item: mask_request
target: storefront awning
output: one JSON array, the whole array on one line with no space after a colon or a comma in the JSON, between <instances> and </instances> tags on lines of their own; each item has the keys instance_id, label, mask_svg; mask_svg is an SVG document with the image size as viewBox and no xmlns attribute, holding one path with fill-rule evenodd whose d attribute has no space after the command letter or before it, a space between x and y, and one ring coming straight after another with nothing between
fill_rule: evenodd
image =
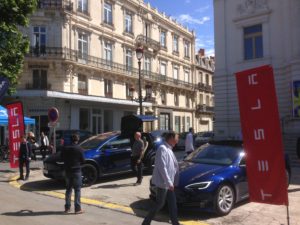
<instances>
[{"instance_id":1,"label":"storefront awning","mask_svg":"<svg viewBox=\"0 0 300 225\"><path fill-rule=\"evenodd\" d=\"M7 126L8 124L8 118L7 109L0 105L0 126ZM30 124L35 125L35 119L30 118L26 117L24 117L24 121L25 125L29 125Z\"/></svg>"}]
</instances>

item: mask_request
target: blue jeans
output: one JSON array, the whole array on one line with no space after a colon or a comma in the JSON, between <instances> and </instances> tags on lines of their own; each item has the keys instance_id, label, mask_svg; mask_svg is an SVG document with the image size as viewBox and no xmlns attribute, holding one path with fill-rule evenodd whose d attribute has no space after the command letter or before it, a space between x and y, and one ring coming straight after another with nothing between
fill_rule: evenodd
<instances>
[{"instance_id":1,"label":"blue jeans","mask_svg":"<svg viewBox=\"0 0 300 225\"><path fill-rule=\"evenodd\" d=\"M66 172L66 179L65 177L66 184L65 203L65 209L68 210L71 208L71 200L72 190L74 187L74 195L75 193L74 201L75 211L80 211L81 209L81 200L80 202L81 195L82 177L81 171L77 172L75 172L69 173L71 172Z\"/></svg>"},{"instance_id":2,"label":"blue jeans","mask_svg":"<svg viewBox=\"0 0 300 225\"><path fill-rule=\"evenodd\" d=\"M165 204L165 203L167 199L168 204L169 214L172 224L173 225L179 225L179 222L177 216L177 205L175 193L176 192L172 191L166 189L158 188L157 186L156 191L156 201L154 207L153 206L144 220L142 224L143 225L150 225L152 220L153 220L157 212L161 210Z\"/></svg>"}]
</instances>

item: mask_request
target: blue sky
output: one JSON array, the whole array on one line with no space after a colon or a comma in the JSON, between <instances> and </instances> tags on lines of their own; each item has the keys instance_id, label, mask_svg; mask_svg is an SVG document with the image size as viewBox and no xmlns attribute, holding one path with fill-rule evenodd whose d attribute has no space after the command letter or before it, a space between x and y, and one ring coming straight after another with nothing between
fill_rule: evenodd
<instances>
[{"instance_id":1,"label":"blue sky","mask_svg":"<svg viewBox=\"0 0 300 225\"><path fill-rule=\"evenodd\" d=\"M214 31L213 24L214 26L213 15L213 0L144 0L145 3L149 2L152 7L157 8L159 12L164 12L168 15L174 18L180 23L185 26L186 26L191 30L195 30L196 34L196 53L200 48L204 48L207 56L214 55Z\"/></svg>"}]
</instances>

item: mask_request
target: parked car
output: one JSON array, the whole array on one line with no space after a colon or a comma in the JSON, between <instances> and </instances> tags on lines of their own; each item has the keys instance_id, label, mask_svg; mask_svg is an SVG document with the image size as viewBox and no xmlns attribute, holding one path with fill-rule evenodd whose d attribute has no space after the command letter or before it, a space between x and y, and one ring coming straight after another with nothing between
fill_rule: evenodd
<instances>
[{"instance_id":1,"label":"parked car","mask_svg":"<svg viewBox=\"0 0 300 225\"><path fill-rule=\"evenodd\" d=\"M56 130L56 136L55 134L56 142L56 146L65 145L70 145L71 143L71 135L75 133L79 135L80 138L79 143L80 143L88 138L92 136L92 134L90 131L82 130L70 129L72 130ZM53 143L53 133L49 136L51 137L49 141L51 142L49 143Z\"/></svg>"},{"instance_id":2,"label":"parked car","mask_svg":"<svg viewBox=\"0 0 300 225\"><path fill-rule=\"evenodd\" d=\"M208 141L212 141L214 137L214 133L211 131L207 131L209 132L201 132L194 135L194 144L196 148L204 144L210 142Z\"/></svg>"},{"instance_id":3,"label":"parked car","mask_svg":"<svg viewBox=\"0 0 300 225\"><path fill-rule=\"evenodd\" d=\"M131 171L130 161L131 155L131 148L133 141L133 136L135 131L141 130L141 121L135 116L127 116L122 119L121 128L122 132L111 132L105 133L91 137L78 145L84 150L85 162L82 167L83 185L89 186L95 183L99 177L116 173ZM60 158L60 152L55 153L44 160L44 169L43 173L45 177L56 179L64 179L63 170L63 163ZM151 171L153 167L155 158L155 151L159 143L154 141L153 136L149 133L142 133L142 138L144 138L148 141L148 146L146 150L142 161L144 164L146 170Z\"/></svg>"},{"instance_id":4,"label":"parked car","mask_svg":"<svg viewBox=\"0 0 300 225\"><path fill-rule=\"evenodd\" d=\"M229 213L237 203L249 197L246 172L245 155L241 141L220 141L216 142L212 142L201 146L192 153L179 163L180 170L179 177L179 184L175 191L178 205L185 207L195 207L203 210L216 212L219 215L225 215ZM287 154L285 158L286 166L286 170L288 185L291 177L291 170ZM154 187L150 181L150 198L155 199L156 193Z\"/></svg>"},{"instance_id":5,"label":"parked car","mask_svg":"<svg viewBox=\"0 0 300 225\"><path fill-rule=\"evenodd\" d=\"M184 150L185 148L185 143L186 135L189 133L187 132L183 132L179 134L178 137L178 141L174 148L176 150Z\"/></svg>"}]
</instances>

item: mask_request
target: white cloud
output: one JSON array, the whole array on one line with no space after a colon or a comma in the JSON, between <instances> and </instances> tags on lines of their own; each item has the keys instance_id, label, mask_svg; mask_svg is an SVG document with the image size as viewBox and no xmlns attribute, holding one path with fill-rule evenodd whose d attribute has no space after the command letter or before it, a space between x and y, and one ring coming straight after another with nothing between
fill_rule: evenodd
<instances>
[{"instance_id":1,"label":"white cloud","mask_svg":"<svg viewBox=\"0 0 300 225\"><path fill-rule=\"evenodd\" d=\"M195 10L197 12L202 13L209 9L211 7L208 5L203 7L202 7Z\"/></svg>"},{"instance_id":2,"label":"white cloud","mask_svg":"<svg viewBox=\"0 0 300 225\"><path fill-rule=\"evenodd\" d=\"M196 24L201 25L210 20L210 17L205 16L200 19L193 18L193 17L188 14L182 14L177 17L179 22L183 23Z\"/></svg>"},{"instance_id":3,"label":"white cloud","mask_svg":"<svg viewBox=\"0 0 300 225\"><path fill-rule=\"evenodd\" d=\"M210 36L201 36L201 38L196 38L195 43L195 49L197 53L200 48L204 48L205 50L205 55L208 56L214 56L215 51L214 48L214 41L212 37Z\"/></svg>"}]
</instances>

